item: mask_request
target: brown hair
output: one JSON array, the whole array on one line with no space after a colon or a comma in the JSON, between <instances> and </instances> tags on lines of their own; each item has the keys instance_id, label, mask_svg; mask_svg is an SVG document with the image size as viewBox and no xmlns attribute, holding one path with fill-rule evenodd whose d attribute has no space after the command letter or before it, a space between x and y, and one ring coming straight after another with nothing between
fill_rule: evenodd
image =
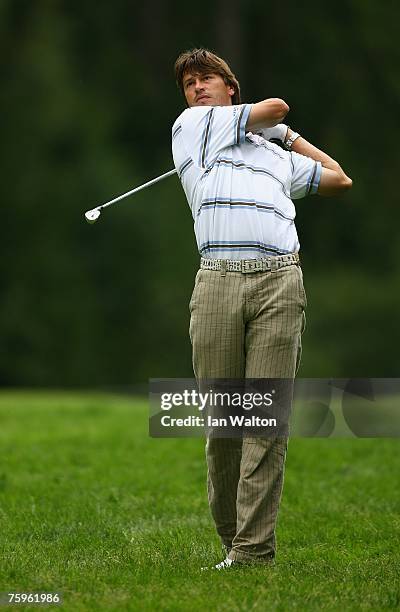
<instances>
[{"instance_id":1,"label":"brown hair","mask_svg":"<svg viewBox=\"0 0 400 612\"><path fill-rule=\"evenodd\" d=\"M235 92L232 97L232 104L241 104L240 89L240 85L227 63L221 58L209 50L202 48L198 48L183 52L177 59L174 66L176 82L184 96L183 79L185 74L188 73L196 75L208 72L219 74L223 79L226 84L234 88Z\"/></svg>"}]
</instances>

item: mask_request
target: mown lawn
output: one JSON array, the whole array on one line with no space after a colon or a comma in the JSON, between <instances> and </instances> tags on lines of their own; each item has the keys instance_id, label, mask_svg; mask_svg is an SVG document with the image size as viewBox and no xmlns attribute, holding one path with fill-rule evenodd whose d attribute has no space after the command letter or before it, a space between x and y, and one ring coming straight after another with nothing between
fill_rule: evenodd
<instances>
[{"instance_id":1,"label":"mown lawn","mask_svg":"<svg viewBox=\"0 0 400 612\"><path fill-rule=\"evenodd\" d=\"M294 439L290 440L284 491L278 527L278 555L275 567L238 569L226 572L199 572L200 567L223 559L208 510L205 486L204 442L200 439L149 439L147 400L95 393L1 392L0 398L0 591L62 591L65 610L283 610L380 610L400 608L400 486L400 441L381 439Z\"/></svg>"}]
</instances>

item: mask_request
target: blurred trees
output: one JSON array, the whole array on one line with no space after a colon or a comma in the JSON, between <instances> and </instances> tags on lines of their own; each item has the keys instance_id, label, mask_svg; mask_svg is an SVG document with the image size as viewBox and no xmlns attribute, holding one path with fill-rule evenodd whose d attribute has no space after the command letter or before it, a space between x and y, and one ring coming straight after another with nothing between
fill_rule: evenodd
<instances>
[{"instance_id":1,"label":"blurred trees","mask_svg":"<svg viewBox=\"0 0 400 612\"><path fill-rule=\"evenodd\" d=\"M313 2L278 5L257 0L247 3L206 0L198 14L181 0L169 3L156 0L150 5L129 3L4 0L0 7L2 223L1 228L0 379L3 385L73 385L128 384L159 376L191 376L188 304L198 261L190 213L176 176L106 211L95 227L84 224L83 212L173 167L169 129L184 105L173 79L173 63L180 50L205 45L228 59L241 82L243 100L254 101L270 96L282 96L291 107L288 123L338 160L355 182L352 191L343 198L325 199L314 197L297 202L297 220L309 302L307 331L304 338L303 376L397 376L399 369L399 209L396 183L399 160L396 128L400 91L398 47L395 30L400 12L397 3L349 0L331 4Z\"/></svg>"}]
</instances>

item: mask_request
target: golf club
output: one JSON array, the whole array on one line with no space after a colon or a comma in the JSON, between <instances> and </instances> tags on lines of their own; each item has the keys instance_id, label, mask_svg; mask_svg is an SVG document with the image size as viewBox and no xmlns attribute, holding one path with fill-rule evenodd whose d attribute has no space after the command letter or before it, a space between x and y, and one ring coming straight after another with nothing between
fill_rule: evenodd
<instances>
[{"instance_id":1,"label":"golf club","mask_svg":"<svg viewBox=\"0 0 400 612\"><path fill-rule=\"evenodd\" d=\"M163 179L176 173L176 168L163 174L158 177L147 182L115 198L110 201L95 208L86 212L85 217L86 221L91 224L95 223L99 217L101 213L101 209L109 206L137 192L154 184Z\"/></svg>"}]
</instances>

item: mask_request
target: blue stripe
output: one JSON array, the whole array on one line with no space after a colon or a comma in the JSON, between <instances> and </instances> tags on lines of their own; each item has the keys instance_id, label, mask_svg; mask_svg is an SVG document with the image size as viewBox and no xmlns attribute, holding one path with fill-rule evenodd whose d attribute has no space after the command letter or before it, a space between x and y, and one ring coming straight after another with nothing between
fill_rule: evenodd
<instances>
[{"instance_id":1,"label":"blue stripe","mask_svg":"<svg viewBox=\"0 0 400 612\"><path fill-rule=\"evenodd\" d=\"M205 126L203 130L201 142L200 152L199 167L206 168L205 160L206 162L206 157L205 155L207 147L207 142L210 136L210 124L213 117L214 111L214 106L205 116Z\"/></svg>"},{"instance_id":2,"label":"blue stripe","mask_svg":"<svg viewBox=\"0 0 400 612\"><path fill-rule=\"evenodd\" d=\"M252 106L252 104L246 104L242 115L240 124L239 129L239 140L238 144L240 144L244 142L246 137L245 133L245 129L246 125Z\"/></svg>"},{"instance_id":3,"label":"blue stripe","mask_svg":"<svg viewBox=\"0 0 400 612\"><path fill-rule=\"evenodd\" d=\"M267 213L271 213L275 214L282 219L289 221L294 221L294 219L286 216L282 213L272 207L261 207L256 204L233 205L235 206L221 204L217 203L211 203L207 204L202 204L196 216L200 216L202 210L212 210L215 208L222 209L224 208L234 210L254 210L258 212Z\"/></svg>"},{"instance_id":4,"label":"blue stripe","mask_svg":"<svg viewBox=\"0 0 400 612\"><path fill-rule=\"evenodd\" d=\"M261 253L265 255L272 255L270 256L279 255L286 254L286 253L255 247L251 247L247 248L232 248L228 249L220 248L218 252L236 253L234 252L243 253ZM215 250L208 248L203 249L199 251L200 255L204 255L208 253L215 254ZM246 257L250 259L252 257Z\"/></svg>"},{"instance_id":5,"label":"blue stripe","mask_svg":"<svg viewBox=\"0 0 400 612\"><path fill-rule=\"evenodd\" d=\"M242 202L247 203L251 201L257 204L261 204L269 206L269 205L273 206L272 204L265 202L254 200L250 200L247 198L233 198L216 196L213 198L207 198L202 200L202 203L204 203L208 204L214 202Z\"/></svg>"},{"instance_id":6,"label":"blue stripe","mask_svg":"<svg viewBox=\"0 0 400 612\"><path fill-rule=\"evenodd\" d=\"M187 158L183 163L178 169L178 174L179 178L182 178L183 175L186 170L192 165L193 165L193 161L191 158Z\"/></svg>"},{"instance_id":7,"label":"blue stripe","mask_svg":"<svg viewBox=\"0 0 400 612\"><path fill-rule=\"evenodd\" d=\"M239 248L235 248L233 247L228 249L221 247L213 249L209 248L204 248L203 250L199 250L200 255L204 256L205 254L232 253L244 253L249 254L253 253L256 254L261 253L264 255L268 255L272 256L288 254L290 252L285 252L277 250L267 249L257 247ZM251 256L247 256L246 259L251 259Z\"/></svg>"},{"instance_id":8,"label":"blue stripe","mask_svg":"<svg viewBox=\"0 0 400 612\"><path fill-rule=\"evenodd\" d=\"M237 143L237 129L238 123L240 116L240 112L236 112L238 113L234 116L233 127L233 136L232 141L233 143Z\"/></svg>"},{"instance_id":9,"label":"blue stripe","mask_svg":"<svg viewBox=\"0 0 400 612\"><path fill-rule=\"evenodd\" d=\"M240 131L241 119L245 109L244 105L242 105L238 107L237 106L238 112L236 112L235 120L235 124L237 128L235 133L234 144L239 145L240 143Z\"/></svg>"},{"instance_id":10,"label":"blue stripe","mask_svg":"<svg viewBox=\"0 0 400 612\"><path fill-rule=\"evenodd\" d=\"M174 140L174 139L181 130L182 132L182 126L179 124L175 129L172 134L172 140Z\"/></svg>"},{"instance_id":11,"label":"blue stripe","mask_svg":"<svg viewBox=\"0 0 400 612\"><path fill-rule=\"evenodd\" d=\"M294 221L294 217L290 217L285 215L280 209L276 208L273 204L261 201L255 200L251 200L244 198L231 198L215 196L215 198L211 198L203 199L200 206L199 213L200 213L202 207L207 207L214 206L228 208L232 207L232 209L241 208L233 204L231 207L232 202L239 202L244 205L244 207L254 208L257 207L257 210L263 211L265 208L270 209L278 215L285 219L290 221ZM224 202L230 205L228 206L223 206Z\"/></svg>"},{"instance_id":12,"label":"blue stripe","mask_svg":"<svg viewBox=\"0 0 400 612\"><path fill-rule=\"evenodd\" d=\"M306 195L309 195L312 184L313 184L316 173L317 167L317 162L315 161L309 176L308 179L306 187Z\"/></svg>"},{"instance_id":13,"label":"blue stripe","mask_svg":"<svg viewBox=\"0 0 400 612\"><path fill-rule=\"evenodd\" d=\"M214 112L214 108L213 108L210 114L210 118L208 136L206 146L204 161L204 166L202 167L206 167L206 163L210 145L211 140L212 128L214 120L215 113Z\"/></svg>"},{"instance_id":14,"label":"blue stripe","mask_svg":"<svg viewBox=\"0 0 400 612\"><path fill-rule=\"evenodd\" d=\"M321 162L317 162L317 167L313 182L312 183L310 187L310 194L312 195L317 193L318 188L320 181L322 173L322 166Z\"/></svg>"},{"instance_id":15,"label":"blue stripe","mask_svg":"<svg viewBox=\"0 0 400 612\"><path fill-rule=\"evenodd\" d=\"M276 246L254 241L244 241L232 240L230 241L206 242L199 246L199 251L202 252L215 249L234 251L253 250L264 252L269 251L280 254L287 254L291 252L286 250L280 249ZM228 246L225 245L232 245Z\"/></svg>"},{"instance_id":16,"label":"blue stripe","mask_svg":"<svg viewBox=\"0 0 400 612\"><path fill-rule=\"evenodd\" d=\"M204 142L205 135L208 123L207 119L208 119L209 114L207 113L204 117L203 122L204 120L204 126L203 131L201 137L201 143L199 151L199 153L198 165L201 169L202 165L202 154Z\"/></svg>"},{"instance_id":17,"label":"blue stripe","mask_svg":"<svg viewBox=\"0 0 400 612\"><path fill-rule=\"evenodd\" d=\"M200 247L207 246L229 245L231 244L236 246L241 245L247 245L251 247L256 246L267 248L271 248L276 250L280 250L276 246L260 242L261 241L243 240L221 240L217 241L208 241L203 243ZM289 253L291 251L282 251L285 253Z\"/></svg>"},{"instance_id":18,"label":"blue stripe","mask_svg":"<svg viewBox=\"0 0 400 612\"><path fill-rule=\"evenodd\" d=\"M285 196L290 199L290 195L286 191L284 183L276 176L264 168L256 167L246 164L244 160L238 160L234 161L231 159L217 158L212 167L210 166L207 168L203 176L207 174L212 170L215 165L230 166L236 170L248 170L255 174L260 174L268 176L273 179L279 183Z\"/></svg>"}]
</instances>

